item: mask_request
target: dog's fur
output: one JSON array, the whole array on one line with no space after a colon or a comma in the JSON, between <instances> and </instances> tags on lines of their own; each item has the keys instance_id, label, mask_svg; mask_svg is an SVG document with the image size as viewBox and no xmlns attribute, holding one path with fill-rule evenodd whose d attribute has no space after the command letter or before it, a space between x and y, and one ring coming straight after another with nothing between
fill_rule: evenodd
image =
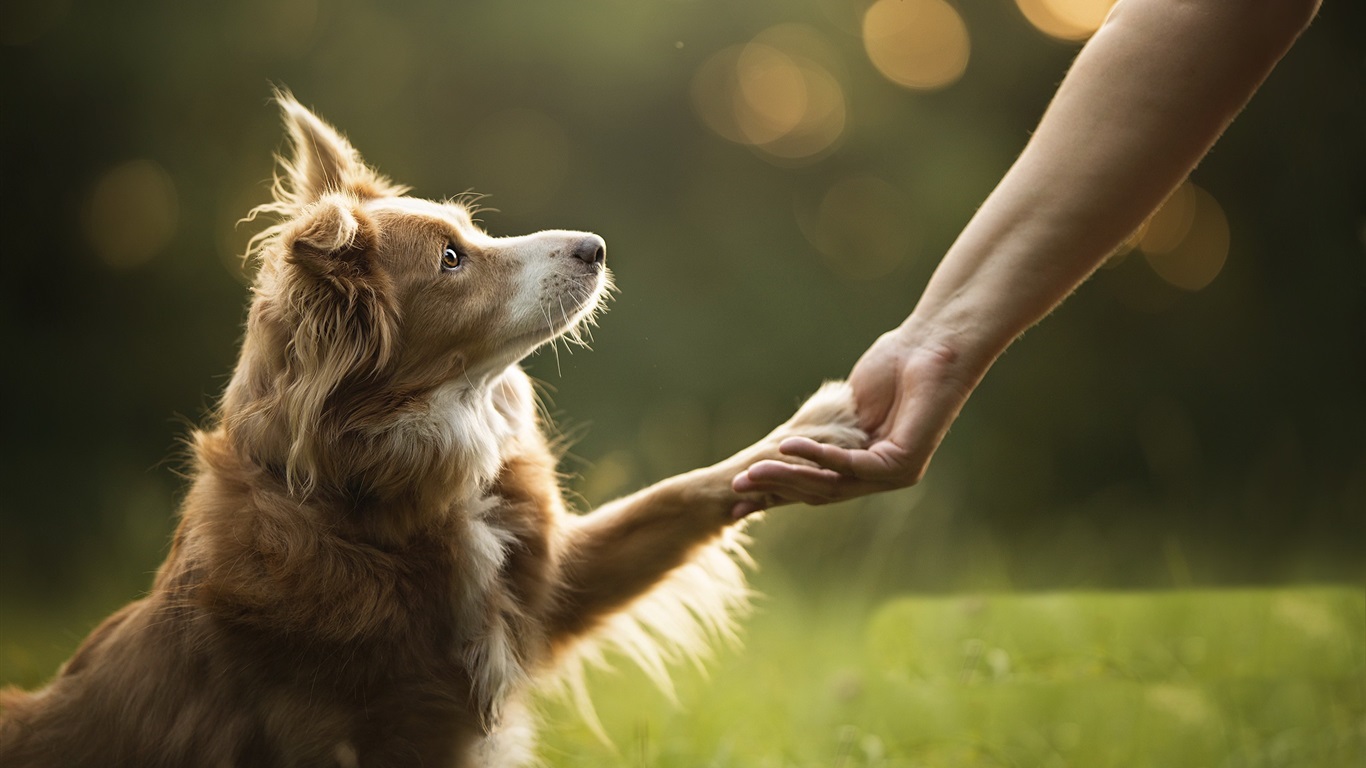
<instances>
[{"instance_id":1,"label":"dog's fur","mask_svg":"<svg viewBox=\"0 0 1366 768\"><path fill-rule=\"evenodd\" d=\"M717 465L678 476L582 516L567 512L528 378L516 364L536 347L581 327L600 305L608 281L603 241L588 233L549 231L512 239L486 236L462 203L421 201L367 167L342 136L284 93L280 96L291 147L265 211L279 218L252 246L259 266L239 361L211 427L192 434L193 476L169 554L148 596L121 609L97 628L47 687L32 693L0 691L0 763L9 768L36 766L506 766L529 759L529 729L520 703L530 689L591 642L616 642L651 669L730 627L729 613L745 599L730 512L741 497L730 488L732 476L760 458L779 458L777 442L797 433L850 446L862 441L846 386L830 384L768 438Z\"/></svg>"}]
</instances>

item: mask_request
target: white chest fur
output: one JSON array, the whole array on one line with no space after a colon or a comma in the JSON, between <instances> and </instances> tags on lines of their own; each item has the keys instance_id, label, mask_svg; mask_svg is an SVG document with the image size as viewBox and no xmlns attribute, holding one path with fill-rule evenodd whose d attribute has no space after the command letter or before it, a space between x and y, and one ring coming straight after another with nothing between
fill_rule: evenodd
<instances>
[{"instance_id":1,"label":"white chest fur","mask_svg":"<svg viewBox=\"0 0 1366 768\"><path fill-rule=\"evenodd\" d=\"M487 731L498 726L502 705L526 677L513 627L522 609L502 585L504 566L515 537L499 525L498 497L484 495L484 490L498 472L504 452L523 430L536 430L532 389L524 373L513 365L483 386L470 387L459 381L438 390L423 426L425 439L435 439L447 460L462 468L468 496L454 506L458 523L452 544L454 560L453 608L456 627L454 652L467 672L472 686L472 703L477 707Z\"/></svg>"},{"instance_id":2,"label":"white chest fur","mask_svg":"<svg viewBox=\"0 0 1366 768\"><path fill-rule=\"evenodd\" d=\"M488 730L498 726L501 706L526 677L509 623L518 607L502 587L501 575L513 537L495 523L493 514L498 502L497 497L487 497L473 503L463 518L462 537L455 543L457 562L453 594L456 629L454 652L470 676L473 700Z\"/></svg>"}]
</instances>

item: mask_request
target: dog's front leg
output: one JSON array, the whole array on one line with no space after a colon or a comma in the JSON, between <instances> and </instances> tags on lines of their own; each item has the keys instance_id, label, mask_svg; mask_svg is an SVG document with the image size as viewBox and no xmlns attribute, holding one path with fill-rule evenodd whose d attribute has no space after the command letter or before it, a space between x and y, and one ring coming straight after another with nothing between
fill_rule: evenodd
<instances>
[{"instance_id":1,"label":"dog's front leg","mask_svg":"<svg viewBox=\"0 0 1366 768\"><path fill-rule=\"evenodd\" d=\"M572 520L563 543L561 562L564 588L549 626L552 638L570 638L589 631L614 612L620 610L691 559L698 550L717 539L735 521L732 512L742 500L757 501L732 491L732 479L751 464L762 459L795 460L778 453L781 440L798 435L851 447L863 444L867 436L858 428L849 387L842 382L825 385L790 420L752 446L715 465L673 477Z\"/></svg>"},{"instance_id":2,"label":"dog's front leg","mask_svg":"<svg viewBox=\"0 0 1366 768\"><path fill-rule=\"evenodd\" d=\"M612 502L583 517L574 518L564 542L561 563L564 589L549 627L552 638L564 638L582 635L647 591L671 571L687 562L694 551L718 537L733 521L729 511L741 498L730 489L731 474L717 465L670 478L634 494Z\"/></svg>"}]
</instances>

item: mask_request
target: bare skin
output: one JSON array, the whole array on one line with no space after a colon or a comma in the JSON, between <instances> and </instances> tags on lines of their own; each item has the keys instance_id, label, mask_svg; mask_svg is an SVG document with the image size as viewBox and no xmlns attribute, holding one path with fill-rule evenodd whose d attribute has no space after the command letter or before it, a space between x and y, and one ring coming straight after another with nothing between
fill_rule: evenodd
<instances>
[{"instance_id":1,"label":"bare skin","mask_svg":"<svg viewBox=\"0 0 1366 768\"><path fill-rule=\"evenodd\" d=\"M779 500L821 504L917 484L963 405L999 355L1023 332L1043 318L1095 270L1187 176L1247 102L1318 11L1319 0L1121 0L1076 59L1024 151L946 253L908 319L879 338L862 356L850 374L861 425L871 436L866 448L849 449L794 437L779 446L784 454L813 462L818 466L769 460L756 463L734 478L734 489Z\"/></svg>"}]
</instances>

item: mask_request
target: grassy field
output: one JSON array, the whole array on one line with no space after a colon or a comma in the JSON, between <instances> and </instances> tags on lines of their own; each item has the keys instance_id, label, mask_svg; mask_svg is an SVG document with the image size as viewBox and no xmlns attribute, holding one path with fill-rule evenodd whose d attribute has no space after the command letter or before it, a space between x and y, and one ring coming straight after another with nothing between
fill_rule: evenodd
<instances>
[{"instance_id":1,"label":"grassy field","mask_svg":"<svg viewBox=\"0 0 1366 768\"><path fill-rule=\"evenodd\" d=\"M705 675L681 674L674 706L638 674L601 675L593 682L594 697L611 744L607 746L562 705L548 706L543 755L554 766L1107 766L1272 766L1361 768L1366 762L1366 595L1356 588L1142 593L1080 593L896 599L860 618L829 611L797 611L776 603L751 621L744 653L723 655Z\"/></svg>"},{"instance_id":2,"label":"grassy field","mask_svg":"<svg viewBox=\"0 0 1366 768\"><path fill-rule=\"evenodd\" d=\"M893 599L875 607L804 603L794 595L775 595L747 623L744 650L721 650L705 671L678 669L673 701L624 661L620 671L590 674L591 693L607 739L595 734L569 703L552 698L542 702L542 757L555 768L598 766L719 767L1085 766L1356 768L1366 765L1366 593L1353 588L1126 593L1064 593ZM0 681L31 685L45 678L79 641L80 633L56 618L26 620L7 610L0 631Z\"/></svg>"}]
</instances>

